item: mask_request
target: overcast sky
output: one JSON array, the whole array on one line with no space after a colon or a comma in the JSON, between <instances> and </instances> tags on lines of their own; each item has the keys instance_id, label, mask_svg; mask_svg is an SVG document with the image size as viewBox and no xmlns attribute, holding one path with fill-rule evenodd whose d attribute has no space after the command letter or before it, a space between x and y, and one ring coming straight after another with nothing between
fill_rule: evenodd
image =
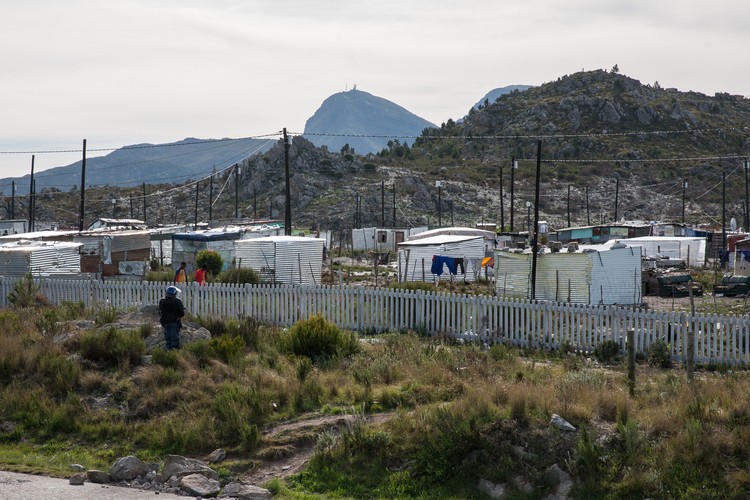
<instances>
[{"instance_id":1,"label":"overcast sky","mask_svg":"<svg viewBox=\"0 0 750 500\"><path fill-rule=\"evenodd\" d=\"M716 91L750 96L750 4L745 0L487 0L458 1L438 0L110 0L3 0L0 12L0 178L28 174L32 154L8 154L17 151L79 150L85 137L88 149L117 148L130 144L171 142L190 137L205 138L244 137L274 133L284 128L299 133L326 97L353 87L394 102L436 124L464 116L472 105L494 88L516 84L538 85L581 70L609 69L617 63L622 73L640 81L713 95ZM36 154L35 171L71 163L81 158L81 153Z\"/></svg>"}]
</instances>

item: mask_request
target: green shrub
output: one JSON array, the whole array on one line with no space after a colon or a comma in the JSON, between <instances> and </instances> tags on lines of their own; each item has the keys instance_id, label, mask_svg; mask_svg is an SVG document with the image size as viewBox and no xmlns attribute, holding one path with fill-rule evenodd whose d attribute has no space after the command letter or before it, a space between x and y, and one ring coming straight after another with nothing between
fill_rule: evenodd
<instances>
[{"instance_id":1,"label":"green shrub","mask_svg":"<svg viewBox=\"0 0 750 500\"><path fill-rule=\"evenodd\" d=\"M145 277L146 281L153 282L157 282L161 283L163 282L167 282L171 283L173 281L175 273L171 270L168 269L164 270L153 270L148 272Z\"/></svg>"},{"instance_id":2,"label":"green shrub","mask_svg":"<svg viewBox=\"0 0 750 500\"><path fill-rule=\"evenodd\" d=\"M84 301L80 300L75 302L71 301L61 301L59 308L59 315L61 319L68 320L72 320L77 319L82 317L85 311L85 306Z\"/></svg>"},{"instance_id":3,"label":"green shrub","mask_svg":"<svg viewBox=\"0 0 750 500\"><path fill-rule=\"evenodd\" d=\"M35 323L38 330L44 335L52 336L60 333L61 327L57 310L53 308L45 308L40 315L37 315Z\"/></svg>"},{"instance_id":4,"label":"green shrub","mask_svg":"<svg viewBox=\"0 0 750 500\"><path fill-rule=\"evenodd\" d=\"M662 339L657 339L649 345L647 352L648 360L649 365L666 369L672 367L671 351L670 346Z\"/></svg>"},{"instance_id":5,"label":"green shrub","mask_svg":"<svg viewBox=\"0 0 750 500\"><path fill-rule=\"evenodd\" d=\"M115 308L108 305L100 305L95 308L95 314L94 321L97 326L102 326L114 323L117 321L117 312Z\"/></svg>"},{"instance_id":6,"label":"green shrub","mask_svg":"<svg viewBox=\"0 0 750 500\"><path fill-rule=\"evenodd\" d=\"M27 273L23 278L15 282L12 289L9 293L7 297L9 303L16 307L23 308L35 306L45 305L49 303L48 299L41 293L41 286L34 282L33 277L31 273Z\"/></svg>"},{"instance_id":7,"label":"green shrub","mask_svg":"<svg viewBox=\"0 0 750 500\"><path fill-rule=\"evenodd\" d=\"M297 355L306 356L314 359L324 357L348 356L359 351L358 336L353 332L344 332L334 324L326 320L321 316L316 315L295 324L287 332L283 339L283 348L287 351Z\"/></svg>"},{"instance_id":8,"label":"green shrub","mask_svg":"<svg viewBox=\"0 0 750 500\"><path fill-rule=\"evenodd\" d=\"M214 276L218 275L222 270L224 264L223 259L219 253L213 250L201 250L196 255L195 259L197 268L200 268L205 264L209 273Z\"/></svg>"},{"instance_id":9,"label":"green shrub","mask_svg":"<svg viewBox=\"0 0 750 500\"><path fill-rule=\"evenodd\" d=\"M210 360L215 356L215 354L209 342L203 338L186 345L184 349L186 351L193 355L201 368L205 368Z\"/></svg>"},{"instance_id":10,"label":"green shrub","mask_svg":"<svg viewBox=\"0 0 750 500\"><path fill-rule=\"evenodd\" d=\"M596 345L594 352L595 358L600 362L606 363L618 359L620 355L620 346L618 342L610 339L606 339Z\"/></svg>"},{"instance_id":11,"label":"green shrub","mask_svg":"<svg viewBox=\"0 0 750 500\"><path fill-rule=\"evenodd\" d=\"M209 341L209 345L219 358L226 363L234 363L240 359L244 352L245 344L242 338L238 336L222 335L223 336L213 338Z\"/></svg>"},{"instance_id":12,"label":"green shrub","mask_svg":"<svg viewBox=\"0 0 750 500\"><path fill-rule=\"evenodd\" d=\"M509 347L501 343L497 343L490 346L489 353L490 357L496 361L512 361L516 359L516 351L511 347Z\"/></svg>"},{"instance_id":13,"label":"green shrub","mask_svg":"<svg viewBox=\"0 0 750 500\"><path fill-rule=\"evenodd\" d=\"M178 352L175 350L167 350L163 348L155 348L152 352L152 360L154 364L168 368L179 368L179 363Z\"/></svg>"},{"instance_id":14,"label":"green shrub","mask_svg":"<svg viewBox=\"0 0 750 500\"><path fill-rule=\"evenodd\" d=\"M228 269L218 274L217 281L221 283L248 284L260 284L261 282L260 276L254 269L244 267L242 268Z\"/></svg>"},{"instance_id":15,"label":"green shrub","mask_svg":"<svg viewBox=\"0 0 750 500\"><path fill-rule=\"evenodd\" d=\"M138 331L122 331L112 326L103 332L99 331L92 331L86 332L81 336L80 351L82 357L90 361L108 366L139 365L146 348L143 340Z\"/></svg>"},{"instance_id":16,"label":"green shrub","mask_svg":"<svg viewBox=\"0 0 750 500\"><path fill-rule=\"evenodd\" d=\"M250 445L253 440L258 438L252 436L252 428L248 427L262 423L270 404L265 404L256 390L252 387L243 386L237 383L224 384L216 393L213 403L213 410L216 417L216 427L219 434L225 438L245 446Z\"/></svg>"}]
</instances>

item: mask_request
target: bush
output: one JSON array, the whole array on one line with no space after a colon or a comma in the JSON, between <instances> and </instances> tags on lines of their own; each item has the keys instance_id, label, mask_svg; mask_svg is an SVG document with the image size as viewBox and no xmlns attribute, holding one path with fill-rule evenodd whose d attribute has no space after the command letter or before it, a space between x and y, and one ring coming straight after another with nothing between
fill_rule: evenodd
<instances>
[{"instance_id":1,"label":"bush","mask_svg":"<svg viewBox=\"0 0 750 500\"><path fill-rule=\"evenodd\" d=\"M594 353L595 358L600 362L610 362L620 357L620 347L619 343L611 339L607 339L597 344Z\"/></svg>"},{"instance_id":2,"label":"bush","mask_svg":"<svg viewBox=\"0 0 750 500\"><path fill-rule=\"evenodd\" d=\"M81 338L81 354L83 358L93 362L109 366L138 365L146 349L143 339L138 331L121 331L111 326L103 332L97 331L85 332Z\"/></svg>"},{"instance_id":3,"label":"bush","mask_svg":"<svg viewBox=\"0 0 750 500\"><path fill-rule=\"evenodd\" d=\"M197 268L201 267L205 264L210 274L215 276L219 274L222 270L224 262L220 254L213 250L201 250L196 255L195 259Z\"/></svg>"},{"instance_id":4,"label":"bush","mask_svg":"<svg viewBox=\"0 0 750 500\"><path fill-rule=\"evenodd\" d=\"M244 351L245 343L241 337L237 336L222 335L222 336L210 339L209 345L219 358L226 363L233 363L240 359Z\"/></svg>"},{"instance_id":5,"label":"bush","mask_svg":"<svg viewBox=\"0 0 750 500\"><path fill-rule=\"evenodd\" d=\"M233 269L229 269L221 272L217 277L217 281L221 283L250 284L260 284L261 282L260 275L254 270L250 268L238 268Z\"/></svg>"},{"instance_id":6,"label":"bush","mask_svg":"<svg viewBox=\"0 0 750 500\"><path fill-rule=\"evenodd\" d=\"M23 278L15 282L11 291L7 297L9 303L16 307L23 308L35 306L46 305L50 302L41 292L41 286L34 282L33 277L31 273L27 273Z\"/></svg>"},{"instance_id":7,"label":"bush","mask_svg":"<svg viewBox=\"0 0 750 500\"><path fill-rule=\"evenodd\" d=\"M672 366L670 347L663 339L658 339L649 345L647 353L648 355L648 361L649 365L666 369Z\"/></svg>"},{"instance_id":8,"label":"bush","mask_svg":"<svg viewBox=\"0 0 750 500\"><path fill-rule=\"evenodd\" d=\"M174 350L167 350L163 348L157 348L152 350L152 360L154 364L167 368L179 368L179 362L178 353Z\"/></svg>"},{"instance_id":9,"label":"bush","mask_svg":"<svg viewBox=\"0 0 750 500\"><path fill-rule=\"evenodd\" d=\"M287 351L297 355L307 356L313 359L324 357L348 356L359 351L358 336L353 332L344 332L334 324L325 320L322 316L312 316L308 319L298 322L289 329L283 339L283 348Z\"/></svg>"}]
</instances>

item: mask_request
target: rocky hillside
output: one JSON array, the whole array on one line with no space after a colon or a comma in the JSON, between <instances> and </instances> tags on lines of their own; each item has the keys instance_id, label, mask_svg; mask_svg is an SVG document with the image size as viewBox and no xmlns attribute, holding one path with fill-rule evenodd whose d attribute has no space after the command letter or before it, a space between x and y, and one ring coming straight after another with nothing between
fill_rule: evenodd
<instances>
[{"instance_id":1,"label":"rocky hillside","mask_svg":"<svg viewBox=\"0 0 750 500\"><path fill-rule=\"evenodd\" d=\"M400 227L436 223L463 225L501 221L500 186L504 187L503 220L508 227L510 214L510 157L519 160L519 169L514 172L514 221L521 228L527 213L526 201L533 201L537 142L541 138L541 217L556 227L567 226L569 198L571 225L613 220L616 195L618 219L680 220L684 179L689 181L685 191L686 219L689 223L721 222L722 176L726 174L727 221L734 216L743 226L744 178L744 157L750 153L747 125L750 121L750 99L723 94L713 96L662 88L657 84L644 84L616 72L594 71L573 74L543 85L503 95L493 103L471 112L460 124L449 120L438 128L425 129L411 147L395 139L377 154L360 155L357 145L354 152L317 146L304 137L294 137L289 153L293 222L298 227L313 226L344 230L353 226L356 216L363 226L393 225L393 195L395 190L396 225ZM240 216L280 217L284 216L284 149L280 140L266 153L243 161L237 192ZM196 186L191 184L181 189L162 187L159 203L148 202L149 221L191 222L195 219ZM210 207L213 220L234 215L235 176L231 173L215 178L213 200L209 201L210 186L205 182L198 185L198 219L207 221ZM98 205L92 200L86 219L110 213L109 191ZM74 197L65 209L46 213L76 215L77 204ZM136 209L142 205L137 191L122 195L124 200L134 195ZM37 206L41 214L54 200L41 199ZM441 190L435 187L438 180L443 182ZM357 194L361 198L357 214Z\"/></svg>"}]
</instances>

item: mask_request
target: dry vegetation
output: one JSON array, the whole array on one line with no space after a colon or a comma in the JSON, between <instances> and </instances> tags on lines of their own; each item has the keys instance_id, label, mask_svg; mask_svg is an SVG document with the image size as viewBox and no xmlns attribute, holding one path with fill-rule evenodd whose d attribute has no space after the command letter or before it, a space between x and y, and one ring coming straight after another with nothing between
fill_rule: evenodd
<instances>
[{"instance_id":1,"label":"dry vegetation","mask_svg":"<svg viewBox=\"0 0 750 500\"><path fill-rule=\"evenodd\" d=\"M43 305L0 310L0 468L63 474L74 461L91 468L107 468L115 458L131 453L156 462L169 452L200 457L221 446L230 453L218 472L223 476L249 477L265 462L291 456L301 445L315 448L304 472L265 484L279 496L296 498L333 497L481 497L475 486L480 478L511 485L520 476L534 488L531 493L514 492L515 498L541 498L552 490L542 473L554 463L573 475L575 498L739 498L749 493L750 378L746 372L723 367L717 371L699 371L692 385L679 367L663 370L639 364L635 395L629 397L625 368L619 359L598 360L563 353L523 351L505 346L457 345L447 340L403 332L357 340L355 333L342 331L318 317L285 330L266 327L249 320L198 319L213 333L213 339L186 345L180 352L153 351L153 364L141 365L144 331L120 331L104 326L94 333L75 330L73 320L86 318L102 325L112 321L111 310L87 310L76 304ZM294 436L268 432L280 423L327 414L349 414L348 423L338 430L307 429ZM551 414L559 414L579 429L573 433L564 433L549 425ZM371 426L363 414L392 413L384 422ZM529 454L520 458L512 452L519 447Z\"/></svg>"}]
</instances>

